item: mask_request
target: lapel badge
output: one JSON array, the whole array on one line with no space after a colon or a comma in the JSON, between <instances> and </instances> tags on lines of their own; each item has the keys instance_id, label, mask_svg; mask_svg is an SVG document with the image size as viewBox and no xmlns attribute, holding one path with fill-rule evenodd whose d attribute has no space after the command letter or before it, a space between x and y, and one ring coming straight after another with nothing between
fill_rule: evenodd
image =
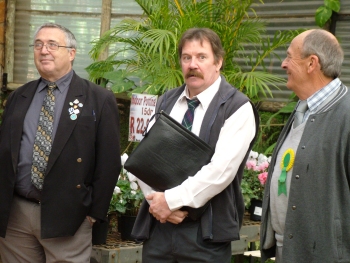
<instances>
[{"instance_id":1,"label":"lapel badge","mask_svg":"<svg viewBox=\"0 0 350 263\"><path fill-rule=\"evenodd\" d=\"M83 106L83 104L79 102L79 100L77 99L72 102L69 102L70 107L71 106L68 110L68 111L70 115L70 119L72 120L76 120L78 116L78 115L80 112L79 108L82 108Z\"/></svg>"}]
</instances>

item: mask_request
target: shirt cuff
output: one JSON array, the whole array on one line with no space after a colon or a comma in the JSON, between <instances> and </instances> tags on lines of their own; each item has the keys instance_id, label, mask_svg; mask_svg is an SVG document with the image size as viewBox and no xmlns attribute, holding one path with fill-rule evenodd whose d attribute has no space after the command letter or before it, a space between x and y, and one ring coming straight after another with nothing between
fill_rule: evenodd
<instances>
[{"instance_id":1,"label":"shirt cuff","mask_svg":"<svg viewBox=\"0 0 350 263\"><path fill-rule=\"evenodd\" d=\"M181 192L180 186L176 186L178 187L175 187L165 191L164 193L165 199L168 205L170 210L173 211L177 210L184 206L183 201L181 198L181 195L178 194Z\"/></svg>"}]
</instances>

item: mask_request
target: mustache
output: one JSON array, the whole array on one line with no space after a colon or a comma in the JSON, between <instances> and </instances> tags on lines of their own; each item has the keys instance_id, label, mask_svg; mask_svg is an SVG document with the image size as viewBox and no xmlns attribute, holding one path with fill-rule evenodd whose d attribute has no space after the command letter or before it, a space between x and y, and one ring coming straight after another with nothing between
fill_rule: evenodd
<instances>
[{"instance_id":1,"label":"mustache","mask_svg":"<svg viewBox=\"0 0 350 263\"><path fill-rule=\"evenodd\" d=\"M185 76L186 79L190 77L194 77L192 76L204 79L204 77L202 73L195 70L190 70Z\"/></svg>"}]
</instances>

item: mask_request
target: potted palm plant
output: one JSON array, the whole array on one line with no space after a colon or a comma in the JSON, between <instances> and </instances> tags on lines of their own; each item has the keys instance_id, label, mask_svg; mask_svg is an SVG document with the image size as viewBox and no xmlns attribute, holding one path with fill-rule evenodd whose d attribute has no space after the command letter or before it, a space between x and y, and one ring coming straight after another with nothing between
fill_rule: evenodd
<instances>
[{"instance_id":1,"label":"potted palm plant","mask_svg":"<svg viewBox=\"0 0 350 263\"><path fill-rule=\"evenodd\" d=\"M177 53L177 44L183 32L192 27L207 27L213 29L220 37L226 53L224 58L225 64L222 73L228 81L242 91L252 100L259 101L259 95L272 96L270 88L285 82L285 80L268 72L265 67L265 60L272 57L276 48L289 43L301 30L276 31L273 37L264 37L265 27L264 22L254 15L252 5L257 0L228 0L218 1L206 0L202 1L182 0L135 0L142 9L144 14L141 18L132 18L124 19L100 38L93 42L93 47L89 54L95 62L86 67L91 79L109 87L116 93L145 93L161 95L167 89L171 89L181 85L183 80ZM101 53L109 47L109 57L102 61L97 61Z\"/></svg>"}]
</instances>

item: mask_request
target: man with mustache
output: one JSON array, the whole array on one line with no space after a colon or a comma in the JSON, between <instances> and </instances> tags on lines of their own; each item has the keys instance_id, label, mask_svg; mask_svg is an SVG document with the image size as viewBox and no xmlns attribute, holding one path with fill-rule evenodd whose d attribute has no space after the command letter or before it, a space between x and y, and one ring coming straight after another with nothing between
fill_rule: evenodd
<instances>
[{"instance_id":1,"label":"man with mustache","mask_svg":"<svg viewBox=\"0 0 350 263\"><path fill-rule=\"evenodd\" d=\"M117 103L113 93L77 76L72 67L76 52L77 42L71 31L59 24L47 23L39 27L35 33L32 46L35 64L41 78L27 83L11 93L7 101L0 130L0 246L1 260L5 263L19 262L24 263L64 262L85 263L89 262L92 249L92 227L95 221L105 221L110 200L121 168L119 149L119 120Z\"/></svg>"},{"instance_id":2,"label":"man with mustache","mask_svg":"<svg viewBox=\"0 0 350 263\"><path fill-rule=\"evenodd\" d=\"M220 73L223 63L224 52L219 36L213 31L206 28L191 28L183 34L178 47L178 51L185 82L183 86L169 91L159 98L156 108L156 112L163 110L209 144L215 151L210 162L178 186L163 192L155 192L145 197L150 203L144 201L136 221L132 234L138 239L144 241L143 248L143 262L171 263L176 262L205 262L210 263L214 262L227 263L231 262L231 241L239 239L239 231L242 224L244 204L240 188L240 184L245 163L256 135L258 126L258 117L255 108L246 96L230 85ZM187 206L194 208L203 207L209 201L209 205L197 221L192 219L180 208ZM193 123L184 118L185 112L195 104Z\"/></svg>"}]
</instances>

